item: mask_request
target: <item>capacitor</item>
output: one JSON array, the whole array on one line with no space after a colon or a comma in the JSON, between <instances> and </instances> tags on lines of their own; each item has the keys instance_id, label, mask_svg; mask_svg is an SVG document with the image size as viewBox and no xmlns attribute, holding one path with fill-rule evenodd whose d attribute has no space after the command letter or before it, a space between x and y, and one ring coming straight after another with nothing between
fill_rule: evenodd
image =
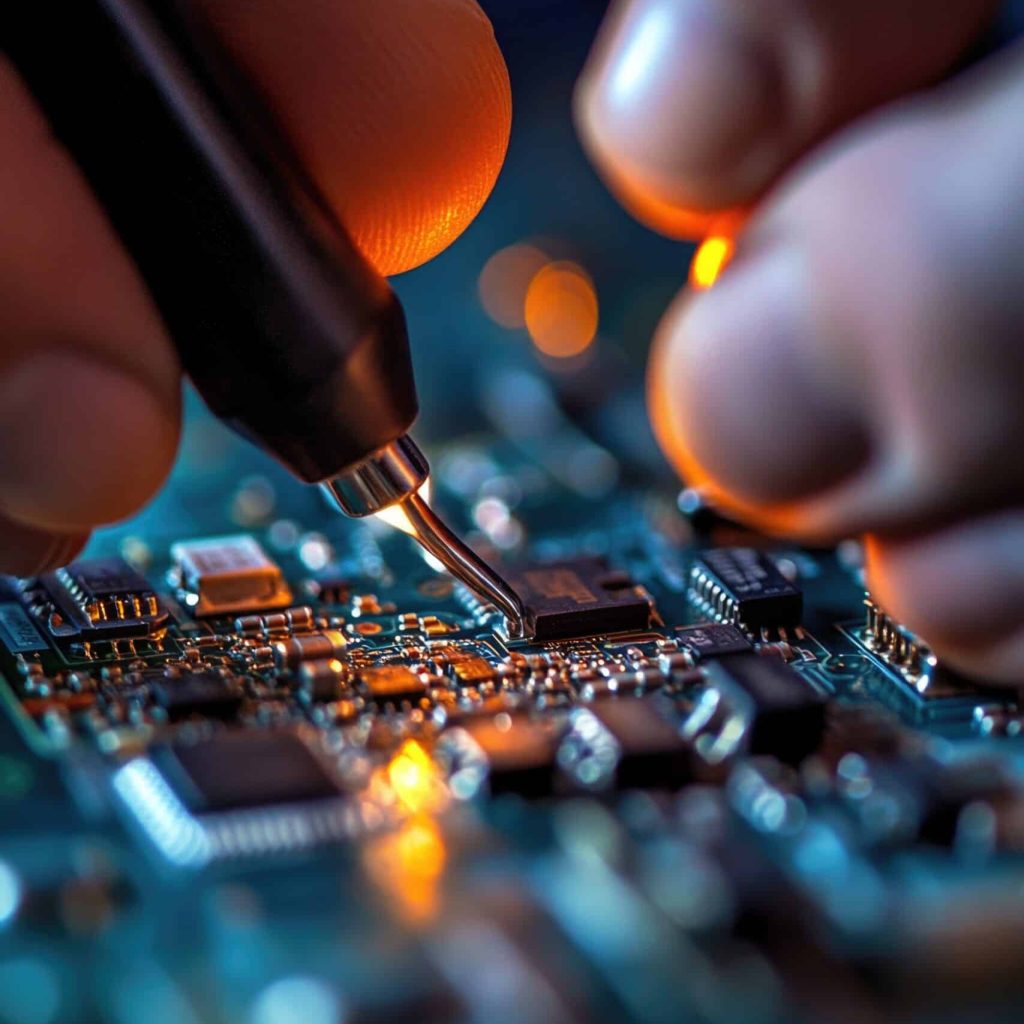
<instances>
[{"instance_id":1,"label":"capacitor","mask_svg":"<svg viewBox=\"0 0 1024 1024\"><path fill-rule=\"evenodd\" d=\"M346 637L339 630L326 630L321 632L282 640L273 644L275 661L279 666L292 668L306 661L336 659L345 652L347 645Z\"/></svg>"}]
</instances>

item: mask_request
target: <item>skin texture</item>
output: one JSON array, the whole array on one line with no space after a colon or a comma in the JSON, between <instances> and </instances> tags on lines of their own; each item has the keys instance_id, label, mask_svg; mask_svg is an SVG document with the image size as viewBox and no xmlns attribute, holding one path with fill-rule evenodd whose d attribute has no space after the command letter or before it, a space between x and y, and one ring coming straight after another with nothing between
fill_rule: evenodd
<instances>
[{"instance_id":1,"label":"skin texture","mask_svg":"<svg viewBox=\"0 0 1024 1024\"><path fill-rule=\"evenodd\" d=\"M979 0L877 0L633 0L614 9L579 84L576 110L582 138L609 185L653 226L680 235L745 216L733 262L710 291L680 294L659 327L649 380L651 412L663 448L682 474L727 508L771 532L819 542L866 534L869 584L887 611L929 640L941 657L966 670L1017 684L1024 679L1024 393L1024 138L1018 126L1024 103L1024 47L1020 43L943 82L995 7Z\"/></svg>"},{"instance_id":2,"label":"skin texture","mask_svg":"<svg viewBox=\"0 0 1024 1024\"><path fill-rule=\"evenodd\" d=\"M0 168L0 571L29 574L67 562L81 549L92 527L130 515L156 491L174 460L180 427L180 371L176 356L138 275L67 153L60 148L13 68L0 57L0 130L5 142ZM384 274L409 269L440 251L470 223L491 190L507 148L511 110L508 76L489 23L472 0L196 0L254 81L330 203L334 204L356 241Z\"/></svg>"}]
</instances>

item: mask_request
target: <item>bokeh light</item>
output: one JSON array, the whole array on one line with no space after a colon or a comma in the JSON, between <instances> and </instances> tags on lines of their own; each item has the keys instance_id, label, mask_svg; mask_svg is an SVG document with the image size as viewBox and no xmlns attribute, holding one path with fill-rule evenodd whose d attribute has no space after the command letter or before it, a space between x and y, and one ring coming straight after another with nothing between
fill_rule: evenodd
<instances>
[{"instance_id":1,"label":"bokeh light","mask_svg":"<svg viewBox=\"0 0 1024 1024\"><path fill-rule=\"evenodd\" d=\"M705 291L713 285L727 265L734 251L734 243L731 238L719 235L711 235L703 241L694 254L690 267L690 283L693 288Z\"/></svg>"},{"instance_id":2,"label":"bokeh light","mask_svg":"<svg viewBox=\"0 0 1024 1024\"><path fill-rule=\"evenodd\" d=\"M521 243L502 248L492 255L483 268L478 280L478 292L481 303L489 317L501 326L511 329L522 329L525 325L524 309L528 287L533 278L550 260L541 249L529 244Z\"/></svg>"},{"instance_id":3,"label":"bokeh light","mask_svg":"<svg viewBox=\"0 0 1024 1024\"><path fill-rule=\"evenodd\" d=\"M528 287L524 307L526 326L535 345L543 354L557 358L569 358L580 354L590 345L596 335L599 316L597 293L589 276L580 266L570 262L559 261L547 265L535 274Z\"/></svg>"}]
</instances>

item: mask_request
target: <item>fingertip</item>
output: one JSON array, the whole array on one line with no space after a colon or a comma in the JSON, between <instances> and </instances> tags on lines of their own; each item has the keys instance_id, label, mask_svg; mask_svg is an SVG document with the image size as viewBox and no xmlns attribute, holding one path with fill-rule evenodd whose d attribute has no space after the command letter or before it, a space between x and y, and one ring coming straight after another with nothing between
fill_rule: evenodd
<instances>
[{"instance_id":1,"label":"fingertip","mask_svg":"<svg viewBox=\"0 0 1024 1024\"><path fill-rule=\"evenodd\" d=\"M472 222L493 188L507 149L511 124L511 91L507 69L490 22L474 0L304 0L300 17L282 18L280 0L207 0L206 12L236 57L253 74L324 195L364 254L384 275L396 274L420 265L445 248Z\"/></svg>"},{"instance_id":2,"label":"fingertip","mask_svg":"<svg viewBox=\"0 0 1024 1024\"><path fill-rule=\"evenodd\" d=\"M856 473L867 457L866 435L844 395L833 397L847 382L820 375L810 352L821 350L807 306L806 283L799 258L785 248L739 261L708 292L687 292L670 308L658 330L649 382L650 405L656 435L672 461L691 480L712 488L727 506L776 529L782 522L799 530L799 502L823 493Z\"/></svg>"},{"instance_id":3,"label":"fingertip","mask_svg":"<svg viewBox=\"0 0 1024 1024\"><path fill-rule=\"evenodd\" d=\"M137 510L161 484L176 454L179 428L177 407L138 378L109 363L70 350L54 349L37 352L5 372L0 389L0 504L8 517L42 530L77 535L98 524L115 521Z\"/></svg>"},{"instance_id":4,"label":"fingertip","mask_svg":"<svg viewBox=\"0 0 1024 1024\"><path fill-rule=\"evenodd\" d=\"M777 68L735 18L730 18L724 6L707 0L636 0L619 4L602 31L577 86L574 103L577 125L585 147L617 196L634 215L659 231L677 237L697 237L721 210L742 206L762 189L782 159L775 127L783 107Z\"/></svg>"},{"instance_id":5,"label":"fingertip","mask_svg":"<svg viewBox=\"0 0 1024 1024\"><path fill-rule=\"evenodd\" d=\"M1020 683L1024 680L1024 630L1019 609L1024 605L1024 513L1013 511L985 516L919 536L893 538L870 537L865 547L869 589L886 612L924 639L944 663L980 678Z\"/></svg>"}]
</instances>

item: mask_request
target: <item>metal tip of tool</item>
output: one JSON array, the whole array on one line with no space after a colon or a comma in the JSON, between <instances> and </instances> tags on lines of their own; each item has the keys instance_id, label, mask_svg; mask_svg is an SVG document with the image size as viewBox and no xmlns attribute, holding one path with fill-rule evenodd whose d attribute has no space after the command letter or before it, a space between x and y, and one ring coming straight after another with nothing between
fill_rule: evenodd
<instances>
[{"instance_id":1,"label":"metal tip of tool","mask_svg":"<svg viewBox=\"0 0 1024 1024\"><path fill-rule=\"evenodd\" d=\"M519 596L506 581L481 559L455 534L451 531L418 494L414 493L401 502L419 543L459 580L472 590L485 597L506 616L509 639L520 639L526 635L525 609Z\"/></svg>"}]
</instances>

